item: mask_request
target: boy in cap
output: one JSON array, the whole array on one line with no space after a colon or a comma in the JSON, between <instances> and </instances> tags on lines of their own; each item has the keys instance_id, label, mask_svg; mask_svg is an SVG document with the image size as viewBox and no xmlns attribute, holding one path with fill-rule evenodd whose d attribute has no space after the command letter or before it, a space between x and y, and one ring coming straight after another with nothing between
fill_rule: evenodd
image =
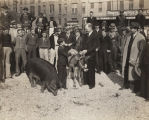
<instances>
[{"instance_id":1,"label":"boy in cap","mask_svg":"<svg viewBox=\"0 0 149 120\"><path fill-rule=\"evenodd\" d=\"M49 61L49 53L50 45L50 41L48 36L47 31L43 31L42 36L42 38L40 38L38 43L39 51L40 58L45 60L48 61Z\"/></svg>"},{"instance_id":2,"label":"boy in cap","mask_svg":"<svg viewBox=\"0 0 149 120\"><path fill-rule=\"evenodd\" d=\"M60 82L59 81L60 85L60 88L62 88L66 89L66 85L67 73L66 66L68 66L68 53L65 47L65 42L63 38L59 38L58 42L59 46L58 51L58 58L57 65L58 75Z\"/></svg>"},{"instance_id":3,"label":"boy in cap","mask_svg":"<svg viewBox=\"0 0 149 120\"><path fill-rule=\"evenodd\" d=\"M23 69L25 66L27 61L26 54L26 43L25 36L23 32L25 30L21 29L18 29L17 31L18 35L17 36L14 40L15 41L13 41L15 46L14 49L15 54L16 68L16 75L14 76L18 76L21 74L20 65L19 67L20 63L20 60L22 60L23 65Z\"/></svg>"}]
</instances>

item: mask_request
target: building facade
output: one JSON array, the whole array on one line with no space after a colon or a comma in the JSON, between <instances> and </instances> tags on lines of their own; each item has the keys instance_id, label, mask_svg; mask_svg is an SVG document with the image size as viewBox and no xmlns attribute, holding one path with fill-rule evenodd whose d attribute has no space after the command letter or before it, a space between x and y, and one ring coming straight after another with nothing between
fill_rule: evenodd
<instances>
[{"instance_id":1,"label":"building facade","mask_svg":"<svg viewBox=\"0 0 149 120\"><path fill-rule=\"evenodd\" d=\"M49 20L51 18L49 17L54 17L59 26L64 26L67 24L79 24L81 27L84 22L84 18L85 20L89 15L90 11L92 11L94 12L94 16L98 18L96 19L115 19L115 15L116 17L119 13L119 10L124 10L127 17L128 15L129 19L132 19L137 13L138 9L144 9L144 15L145 13L147 20L149 17L149 0L0 0L0 5L4 4L8 5L11 10L14 10L18 12L22 12L22 10L25 6L26 7L30 10L30 12L36 16L38 16L41 12L45 14Z\"/></svg>"}]
</instances>

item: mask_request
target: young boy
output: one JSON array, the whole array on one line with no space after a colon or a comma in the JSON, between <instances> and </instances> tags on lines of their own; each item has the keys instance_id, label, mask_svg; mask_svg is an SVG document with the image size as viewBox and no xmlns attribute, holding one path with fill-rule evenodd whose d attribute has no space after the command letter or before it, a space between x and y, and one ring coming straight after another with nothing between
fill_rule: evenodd
<instances>
[{"instance_id":1,"label":"young boy","mask_svg":"<svg viewBox=\"0 0 149 120\"><path fill-rule=\"evenodd\" d=\"M21 72L19 64L21 59L22 59L23 67L24 68L26 64L27 60L26 53L26 43L25 39L26 41L25 36L23 32L25 31L22 29L18 29L17 31L18 35L17 36L14 40L15 48L14 47L15 54L16 68L16 75L14 76L18 76L22 73Z\"/></svg>"},{"instance_id":2,"label":"young boy","mask_svg":"<svg viewBox=\"0 0 149 120\"><path fill-rule=\"evenodd\" d=\"M39 52L40 58L45 60L48 61L49 61L49 53L50 45L50 41L48 35L46 31L45 30L42 34L42 38L40 38L38 44L39 48Z\"/></svg>"},{"instance_id":3,"label":"young boy","mask_svg":"<svg viewBox=\"0 0 149 120\"><path fill-rule=\"evenodd\" d=\"M67 72L66 67L68 64L68 55L67 51L65 47L65 43L63 38L59 38L59 40L57 41L59 45L58 52L58 58L57 65L58 75L60 82L59 80L60 88L62 88L66 89L66 84Z\"/></svg>"}]
</instances>

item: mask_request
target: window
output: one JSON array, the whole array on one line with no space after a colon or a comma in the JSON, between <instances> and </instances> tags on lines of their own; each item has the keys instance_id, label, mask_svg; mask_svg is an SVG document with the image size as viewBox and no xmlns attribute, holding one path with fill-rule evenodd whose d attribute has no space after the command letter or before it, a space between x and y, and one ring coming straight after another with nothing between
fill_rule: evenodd
<instances>
[{"instance_id":1,"label":"window","mask_svg":"<svg viewBox=\"0 0 149 120\"><path fill-rule=\"evenodd\" d=\"M91 9L94 9L94 3L91 3Z\"/></svg>"},{"instance_id":2,"label":"window","mask_svg":"<svg viewBox=\"0 0 149 120\"><path fill-rule=\"evenodd\" d=\"M62 9L61 8L61 4L59 4L59 14L61 14Z\"/></svg>"},{"instance_id":3,"label":"window","mask_svg":"<svg viewBox=\"0 0 149 120\"><path fill-rule=\"evenodd\" d=\"M31 14L35 15L33 14L35 14L35 7L34 6L30 6L30 10Z\"/></svg>"},{"instance_id":4,"label":"window","mask_svg":"<svg viewBox=\"0 0 149 120\"><path fill-rule=\"evenodd\" d=\"M144 0L139 0L139 8L144 8Z\"/></svg>"},{"instance_id":5,"label":"window","mask_svg":"<svg viewBox=\"0 0 149 120\"><path fill-rule=\"evenodd\" d=\"M24 4L27 4L27 0L24 0Z\"/></svg>"},{"instance_id":6,"label":"window","mask_svg":"<svg viewBox=\"0 0 149 120\"><path fill-rule=\"evenodd\" d=\"M111 8L111 1L108 1L107 4L107 10L109 10L110 12Z\"/></svg>"},{"instance_id":7,"label":"window","mask_svg":"<svg viewBox=\"0 0 149 120\"><path fill-rule=\"evenodd\" d=\"M98 11L101 12L102 12L102 2L99 2L99 4Z\"/></svg>"},{"instance_id":8,"label":"window","mask_svg":"<svg viewBox=\"0 0 149 120\"><path fill-rule=\"evenodd\" d=\"M38 3L41 3L41 0L38 0Z\"/></svg>"},{"instance_id":9,"label":"window","mask_svg":"<svg viewBox=\"0 0 149 120\"><path fill-rule=\"evenodd\" d=\"M34 4L35 0L30 0L30 4Z\"/></svg>"},{"instance_id":10,"label":"window","mask_svg":"<svg viewBox=\"0 0 149 120\"><path fill-rule=\"evenodd\" d=\"M133 0L129 0L129 9L133 9Z\"/></svg>"},{"instance_id":11,"label":"window","mask_svg":"<svg viewBox=\"0 0 149 120\"><path fill-rule=\"evenodd\" d=\"M85 3L82 3L82 13L85 14Z\"/></svg>"},{"instance_id":12,"label":"window","mask_svg":"<svg viewBox=\"0 0 149 120\"><path fill-rule=\"evenodd\" d=\"M67 15L67 4L64 5L65 12Z\"/></svg>"},{"instance_id":13,"label":"window","mask_svg":"<svg viewBox=\"0 0 149 120\"><path fill-rule=\"evenodd\" d=\"M72 14L77 14L77 4L75 3L73 4L72 5Z\"/></svg>"},{"instance_id":14,"label":"window","mask_svg":"<svg viewBox=\"0 0 149 120\"><path fill-rule=\"evenodd\" d=\"M122 0L120 2L120 10L124 10L124 1Z\"/></svg>"},{"instance_id":15,"label":"window","mask_svg":"<svg viewBox=\"0 0 149 120\"><path fill-rule=\"evenodd\" d=\"M59 25L61 25L61 18L59 18Z\"/></svg>"},{"instance_id":16,"label":"window","mask_svg":"<svg viewBox=\"0 0 149 120\"><path fill-rule=\"evenodd\" d=\"M38 16L41 12L41 6L38 6Z\"/></svg>"},{"instance_id":17,"label":"window","mask_svg":"<svg viewBox=\"0 0 149 120\"><path fill-rule=\"evenodd\" d=\"M46 13L46 5L43 5L43 13Z\"/></svg>"},{"instance_id":18,"label":"window","mask_svg":"<svg viewBox=\"0 0 149 120\"><path fill-rule=\"evenodd\" d=\"M20 7L20 13L22 13L22 7Z\"/></svg>"},{"instance_id":19,"label":"window","mask_svg":"<svg viewBox=\"0 0 149 120\"><path fill-rule=\"evenodd\" d=\"M22 0L20 0L20 5L22 5Z\"/></svg>"},{"instance_id":20,"label":"window","mask_svg":"<svg viewBox=\"0 0 149 120\"><path fill-rule=\"evenodd\" d=\"M50 13L54 13L54 4L50 4Z\"/></svg>"}]
</instances>

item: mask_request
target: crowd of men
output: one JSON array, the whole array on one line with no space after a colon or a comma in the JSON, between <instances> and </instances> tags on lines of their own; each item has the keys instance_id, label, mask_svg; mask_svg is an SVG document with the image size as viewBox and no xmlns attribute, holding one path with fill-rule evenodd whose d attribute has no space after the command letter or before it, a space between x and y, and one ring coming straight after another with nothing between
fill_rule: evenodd
<instances>
[{"instance_id":1,"label":"crowd of men","mask_svg":"<svg viewBox=\"0 0 149 120\"><path fill-rule=\"evenodd\" d=\"M130 26L127 25L126 18L124 14L124 11L120 11L120 15L116 17L116 22L109 25L104 21L100 24L93 15L92 10L90 13L90 17L88 17L86 26L84 31L77 27L58 28L56 23L52 17L49 22L45 15L41 13L37 18L34 17L29 13L27 8L22 9L24 10L23 14L19 17L17 21L12 20L8 13L8 8L3 5L2 10L0 32L0 57L0 75L0 79L4 82L6 78L10 78L15 72L15 76L19 76L24 70L26 64L28 60L33 58L38 57L45 60L49 62L55 66L57 70L59 78L61 82L61 87L65 89L66 87L67 71L67 67L69 67L69 50L74 49L78 51L81 55L85 55L87 58L86 62L88 70L84 72L84 83L88 84L90 89L95 88L95 72L100 73L102 71L108 74L112 72L118 73L119 71L124 79L124 84L122 88L126 89L131 88L133 92L142 96L148 99L149 97L149 73L148 75L149 67L149 45L148 41L149 37L149 31L146 35L144 32L144 27L145 19L141 9L136 17L136 21L131 23Z\"/></svg>"}]
</instances>

